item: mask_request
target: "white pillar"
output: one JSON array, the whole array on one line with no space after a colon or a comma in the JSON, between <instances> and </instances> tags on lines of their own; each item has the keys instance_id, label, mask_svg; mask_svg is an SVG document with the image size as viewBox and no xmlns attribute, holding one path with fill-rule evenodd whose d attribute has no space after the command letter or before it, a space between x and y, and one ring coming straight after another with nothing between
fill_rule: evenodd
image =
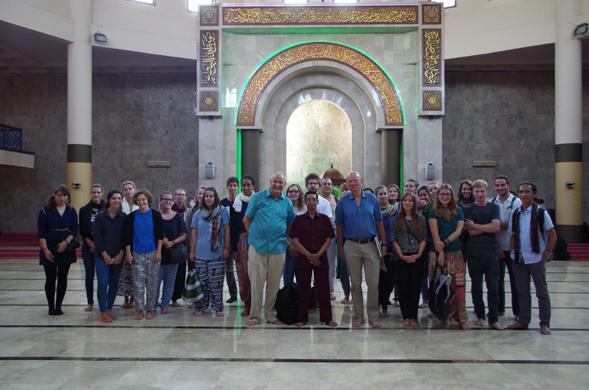
<instances>
[{"instance_id":1,"label":"white pillar","mask_svg":"<svg viewBox=\"0 0 589 390\"><path fill-rule=\"evenodd\" d=\"M582 65L581 42L573 36L574 26L570 23L576 21L581 9L579 0L556 0L555 69L555 158L556 228L558 234L570 242L582 242L583 206L583 164L582 151L583 147L582 132Z\"/></svg>"},{"instance_id":2,"label":"white pillar","mask_svg":"<svg viewBox=\"0 0 589 390\"><path fill-rule=\"evenodd\" d=\"M89 198L92 176L92 89L92 64L91 27L92 0L70 0L70 15L75 24L74 41L68 45L68 81L67 104L67 184L70 189L72 197L72 205L77 209L87 203ZM78 189L72 187L74 182L81 184Z\"/></svg>"}]
</instances>

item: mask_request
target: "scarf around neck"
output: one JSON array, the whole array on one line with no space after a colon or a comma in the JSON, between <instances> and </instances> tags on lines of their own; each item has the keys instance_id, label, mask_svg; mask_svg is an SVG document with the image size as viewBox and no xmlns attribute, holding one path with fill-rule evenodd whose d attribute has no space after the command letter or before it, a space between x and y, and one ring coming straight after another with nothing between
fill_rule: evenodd
<instances>
[{"instance_id":1,"label":"scarf around neck","mask_svg":"<svg viewBox=\"0 0 589 390\"><path fill-rule=\"evenodd\" d=\"M530 240L533 253L540 253L539 238L538 213L538 206L534 203L531 207L530 230ZM514 250L519 252L521 247L520 240L520 228L519 223L520 219L521 211L515 214L513 222L514 230Z\"/></svg>"},{"instance_id":2,"label":"scarf around neck","mask_svg":"<svg viewBox=\"0 0 589 390\"><path fill-rule=\"evenodd\" d=\"M383 219L386 219L393 215L395 211L394 205L392 205L388 204L388 205L384 207L380 206L380 209L383 216Z\"/></svg>"},{"instance_id":3,"label":"scarf around neck","mask_svg":"<svg viewBox=\"0 0 589 390\"><path fill-rule=\"evenodd\" d=\"M209 223L208 238L211 243L211 252L216 252L222 242L223 236L222 211L226 208L220 205L211 211L205 208L201 210L201 215L204 220Z\"/></svg>"},{"instance_id":4,"label":"scarf around neck","mask_svg":"<svg viewBox=\"0 0 589 390\"><path fill-rule=\"evenodd\" d=\"M236 212L240 213L242 209L243 203L244 203L248 204L251 198L251 195L250 197L246 196L242 193L238 194L235 199L232 207L233 207ZM255 192L252 191L252 197Z\"/></svg>"}]
</instances>

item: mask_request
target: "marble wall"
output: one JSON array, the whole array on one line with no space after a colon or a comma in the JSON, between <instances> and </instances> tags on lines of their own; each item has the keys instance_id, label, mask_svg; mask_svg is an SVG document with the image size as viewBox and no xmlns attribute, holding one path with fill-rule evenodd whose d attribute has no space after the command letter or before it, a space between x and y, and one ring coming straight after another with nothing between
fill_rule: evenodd
<instances>
[{"instance_id":1,"label":"marble wall","mask_svg":"<svg viewBox=\"0 0 589 390\"><path fill-rule=\"evenodd\" d=\"M555 202L554 163L554 72L446 72L446 115L443 121L443 155L444 181L454 185L465 179L484 179L491 183L496 175L505 174L515 183L531 181L537 184L540 198L544 199L547 207L554 207ZM584 108L583 120L584 132L584 152L589 144L589 72L584 72L583 84ZM585 153L584 170L584 205L589 203L589 155ZM492 160L497 162L496 168L472 168L473 160ZM589 222L589 207L584 208L584 220Z\"/></svg>"},{"instance_id":2,"label":"marble wall","mask_svg":"<svg viewBox=\"0 0 589 390\"><path fill-rule=\"evenodd\" d=\"M141 188L147 188L156 195L165 190L173 190L177 187L184 187L190 195L198 188L198 126L194 111L196 84L196 74L100 74L93 77L93 182L100 183L108 190L119 187L121 182L132 179ZM23 149L36 153L34 170L0 166L0 231L15 233L36 231L36 221L38 210L57 185L66 182L66 142L67 78L65 74L50 75L0 75L0 123L23 128ZM170 169L151 169L147 167L148 160L171 161Z\"/></svg>"}]
</instances>

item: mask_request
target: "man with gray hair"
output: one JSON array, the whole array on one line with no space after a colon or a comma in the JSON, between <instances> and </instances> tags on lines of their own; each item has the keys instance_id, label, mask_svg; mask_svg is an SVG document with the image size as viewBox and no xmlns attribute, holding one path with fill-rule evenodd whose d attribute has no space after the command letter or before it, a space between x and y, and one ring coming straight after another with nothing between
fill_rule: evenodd
<instances>
[{"instance_id":1,"label":"man with gray hair","mask_svg":"<svg viewBox=\"0 0 589 390\"><path fill-rule=\"evenodd\" d=\"M249 275L251 282L251 300L250 319L247 323L249 327L261 323L261 312L264 287L266 288L264 311L266 321L278 325L283 323L276 318L275 305L284 265L285 257L287 234L295 218L294 209L291 202L282 192L286 183L286 178L281 172L277 172L270 178L270 186L267 190L256 193L251 197L243 222L248 234Z\"/></svg>"}]
</instances>

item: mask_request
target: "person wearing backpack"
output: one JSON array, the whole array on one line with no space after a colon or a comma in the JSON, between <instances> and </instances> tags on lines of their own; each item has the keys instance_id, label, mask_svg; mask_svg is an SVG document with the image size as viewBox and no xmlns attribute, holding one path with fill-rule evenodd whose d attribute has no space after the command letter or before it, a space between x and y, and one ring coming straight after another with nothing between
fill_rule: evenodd
<instances>
[{"instance_id":1,"label":"person wearing backpack","mask_svg":"<svg viewBox=\"0 0 589 390\"><path fill-rule=\"evenodd\" d=\"M465 330L471 330L467 323L468 319L465 302L465 263L461 250L460 237L464 224L464 217L463 212L458 206L452 187L448 184L442 184L438 192L438 196L434 202L434 206L428 217L428 222L433 240L429 248L429 276L430 286L434 283L436 264L446 267L446 274L450 275L455 283L457 296L456 309L454 317L459 323L460 329ZM441 322L438 327L446 328L446 322Z\"/></svg>"},{"instance_id":2,"label":"person wearing backpack","mask_svg":"<svg viewBox=\"0 0 589 390\"><path fill-rule=\"evenodd\" d=\"M519 294L519 320L507 328L513 330L527 330L531 319L531 311L532 305L530 287L530 276L534 283L538 300L541 335L551 335L550 325L551 309L550 299L546 279L546 264L554 247L557 237L550 217L544 209L534 204L533 200L537 193L537 188L535 184L529 182L525 182L519 185L519 197L523 205L513 212L509 225L509 231L511 235L510 248L514 274Z\"/></svg>"},{"instance_id":3,"label":"person wearing backpack","mask_svg":"<svg viewBox=\"0 0 589 390\"><path fill-rule=\"evenodd\" d=\"M490 199L488 203L493 203L498 205L500 209L500 230L496 235L497 240L499 247L498 253L500 270L498 284L499 301L497 310L499 316L505 315L505 270L507 269L509 275L512 309L513 314L517 320L519 309L519 298L511 261L509 254L509 248L511 235L507 231L512 212L521 206L521 201L515 196L509 192L511 184L507 176L501 175L496 177L495 182L495 188L498 195Z\"/></svg>"}]
</instances>

